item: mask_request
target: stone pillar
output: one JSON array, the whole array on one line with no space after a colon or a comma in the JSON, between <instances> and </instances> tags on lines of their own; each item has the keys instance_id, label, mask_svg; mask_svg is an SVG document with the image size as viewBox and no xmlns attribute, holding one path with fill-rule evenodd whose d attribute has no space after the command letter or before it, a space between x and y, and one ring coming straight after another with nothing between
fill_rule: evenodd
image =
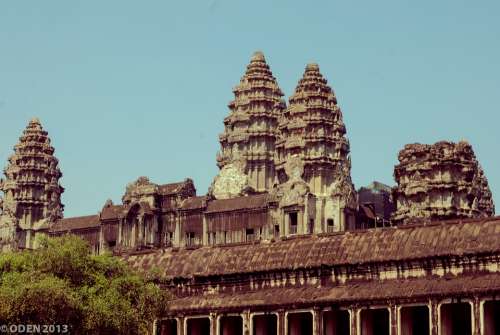
<instances>
[{"instance_id":1,"label":"stone pillar","mask_svg":"<svg viewBox=\"0 0 500 335\"><path fill-rule=\"evenodd\" d=\"M177 335L184 335L187 330L185 328L185 317L181 315L177 319Z\"/></svg>"},{"instance_id":2,"label":"stone pillar","mask_svg":"<svg viewBox=\"0 0 500 335\"><path fill-rule=\"evenodd\" d=\"M245 310L241 315L243 323L243 335L251 335L250 318L251 318L250 314L250 310Z\"/></svg>"},{"instance_id":3,"label":"stone pillar","mask_svg":"<svg viewBox=\"0 0 500 335\"><path fill-rule=\"evenodd\" d=\"M359 322L360 314L361 309L356 307L349 310L350 315L351 331L351 335L360 335L360 333L358 330L358 326Z\"/></svg>"},{"instance_id":4,"label":"stone pillar","mask_svg":"<svg viewBox=\"0 0 500 335\"><path fill-rule=\"evenodd\" d=\"M391 304L389 308L390 310L390 333L393 335L399 334L398 333L398 318L399 318L398 314L398 310L396 305L395 304Z\"/></svg>"},{"instance_id":5,"label":"stone pillar","mask_svg":"<svg viewBox=\"0 0 500 335\"><path fill-rule=\"evenodd\" d=\"M138 219L138 230L139 228L138 234L138 238L137 245L141 246L144 245L144 233L145 217L144 215L140 215Z\"/></svg>"},{"instance_id":6,"label":"stone pillar","mask_svg":"<svg viewBox=\"0 0 500 335\"><path fill-rule=\"evenodd\" d=\"M203 221L202 226L203 224L202 241L202 245L206 245L205 246L209 244L208 237L208 226L207 222L206 215L203 214Z\"/></svg>"},{"instance_id":7,"label":"stone pillar","mask_svg":"<svg viewBox=\"0 0 500 335\"><path fill-rule=\"evenodd\" d=\"M288 236L289 234L289 214L284 211L281 212L283 212L284 220L284 227L282 236Z\"/></svg>"},{"instance_id":8,"label":"stone pillar","mask_svg":"<svg viewBox=\"0 0 500 335\"><path fill-rule=\"evenodd\" d=\"M181 229L180 216L178 216L175 221L175 228L173 246L176 247L180 247L181 241Z\"/></svg>"},{"instance_id":9,"label":"stone pillar","mask_svg":"<svg viewBox=\"0 0 500 335\"><path fill-rule=\"evenodd\" d=\"M217 314L215 313L210 313L209 317L210 321L210 335L217 335L218 333L218 327L219 319Z\"/></svg>"},{"instance_id":10,"label":"stone pillar","mask_svg":"<svg viewBox=\"0 0 500 335\"><path fill-rule=\"evenodd\" d=\"M119 219L118 230L118 234L117 245L120 246L122 245L122 240L123 224L123 219Z\"/></svg>"},{"instance_id":11,"label":"stone pillar","mask_svg":"<svg viewBox=\"0 0 500 335\"><path fill-rule=\"evenodd\" d=\"M430 314L431 330L431 334L429 335L438 335L439 321L439 312L438 314L439 303L438 301L434 299L430 301Z\"/></svg>"},{"instance_id":12,"label":"stone pillar","mask_svg":"<svg viewBox=\"0 0 500 335\"><path fill-rule=\"evenodd\" d=\"M323 335L323 317L322 312L320 308L314 308L313 311L313 334L318 335Z\"/></svg>"},{"instance_id":13,"label":"stone pillar","mask_svg":"<svg viewBox=\"0 0 500 335\"><path fill-rule=\"evenodd\" d=\"M152 334L154 335L158 335L158 329L157 329L160 322L158 319L156 319L153 321L152 330Z\"/></svg>"},{"instance_id":14,"label":"stone pillar","mask_svg":"<svg viewBox=\"0 0 500 335\"><path fill-rule=\"evenodd\" d=\"M279 309L277 312L278 316L278 324L277 335L285 335L285 322L286 324L285 312L283 309Z\"/></svg>"},{"instance_id":15,"label":"stone pillar","mask_svg":"<svg viewBox=\"0 0 500 335\"><path fill-rule=\"evenodd\" d=\"M303 222L302 227L303 231L301 232L304 234L311 233L313 233L308 231L309 229L309 206L308 195L306 195L304 201L304 205Z\"/></svg>"},{"instance_id":16,"label":"stone pillar","mask_svg":"<svg viewBox=\"0 0 500 335\"><path fill-rule=\"evenodd\" d=\"M28 229L29 230L26 230L25 238L25 242L24 242L26 250L27 249L33 249L32 244L32 234L33 234L32 230Z\"/></svg>"},{"instance_id":17,"label":"stone pillar","mask_svg":"<svg viewBox=\"0 0 500 335\"><path fill-rule=\"evenodd\" d=\"M105 251L106 247L103 230L103 227L100 223L99 230L99 250L98 254L102 254Z\"/></svg>"},{"instance_id":18,"label":"stone pillar","mask_svg":"<svg viewBox=\"0 0 500 335\"><path fill-rule=\"evenodd\" d=\"M474 297L473 301L472 302L472 319L471 321L474 329L473 334L474 335L481 335L481 315L480 310L481 312L481 306L480 301L478 297Z\"/></svg>"}]
</instances>

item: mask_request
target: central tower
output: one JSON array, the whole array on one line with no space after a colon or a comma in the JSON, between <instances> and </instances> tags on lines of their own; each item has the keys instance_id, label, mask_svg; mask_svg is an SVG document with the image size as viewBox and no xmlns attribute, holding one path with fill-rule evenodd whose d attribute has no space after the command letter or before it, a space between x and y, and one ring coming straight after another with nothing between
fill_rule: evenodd
<instances>
[{"instance_id":1,"label":"central tower","mask_svg":"<svg viewBox=\"0 0 500 335\"><path fill-rule=\"evenodd\" d=\"M266 61L262 52L255 52L238 86L233 89L235 99L229 103L230 114L224 120L224 131L219 137L221 149L217 157L217 164L221 171L215 180L212 189L213 195L220 199L233 197L238 195L246 189L251 192L267 192L275 182L275 143L278 136L278 119L285 110L286 106L282 92Z\"/></svg>"},{"instance_id":2,"label":"central tower","mask_svg":"<svg viewBox=\"0 0 500 335\"><path fill-rule=\"evenodd\" d=\"M290 193L297 189L297 185L302 184L303 194L310 193L308 210L306 214L309 224L313 225L312 218L316 218L316 227L313 231L334 231L343 230L354 224L354 214L357 207L357 196L350 176L351 164L349 155L350 149L342 116L335 94L321 73L317 64L308 64L302 77L297 84L294 94L289 98L289 106L280 119L279 125L280 137L276 144L277 163L276 168L279 182L285 193Z\"/></svg>"}]
</instances>

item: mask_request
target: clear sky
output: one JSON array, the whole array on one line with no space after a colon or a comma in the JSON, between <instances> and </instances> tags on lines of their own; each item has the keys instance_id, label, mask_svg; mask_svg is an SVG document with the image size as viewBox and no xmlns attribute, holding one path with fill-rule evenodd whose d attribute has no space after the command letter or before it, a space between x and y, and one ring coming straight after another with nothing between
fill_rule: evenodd
<instances>
[{"instance_id":1,"label":"clear sky","mask_svg":"<svg viewBox=\"0 0 500 335\"><path fill-rule=\"evenodd\" d=\"M143 174L159 184L193 178L199 194L205 194L217 170L215 158L219 148L218 135L223 129L223 119L228 113L227 103L232 99L232 87L238 84L253 51L262 50L285 95L290 96L307 63L316 61L336 93L346 124L352 152L352 176L357 188L375 180L394 185L392 174L398 152L406 143L469 140L483 166L498 207L500 203L500 136L498 132L500 117L500 1L244 1L222 0L192 1L49 1L6 1L0 1L0 165L4 166L19 136L31 117L38 116L53 141L64 177L60 180L66 190L63 196L66 217L97 213L108 198L119 202L127 184Z\"/></svg>"}]
</instances>

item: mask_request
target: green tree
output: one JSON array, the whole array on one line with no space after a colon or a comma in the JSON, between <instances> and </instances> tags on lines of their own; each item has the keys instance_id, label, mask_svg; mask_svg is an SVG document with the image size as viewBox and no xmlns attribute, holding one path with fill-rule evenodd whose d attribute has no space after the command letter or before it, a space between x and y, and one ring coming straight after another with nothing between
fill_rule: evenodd
<instances>
[{"instance_id":1,"label":"green tree","mask_svg":"<svg viewBox=\"0 0 500 335\"><path fill-rule=\"evenodd\" d=\"M76 236L68 235L62 237L41 239L41 248L36 250L0 254L0 323L9 324L69 324L71 334L151 334L153 320L163 312L169 296L152 281L156 276L139 274L129 268L121 259L108 255L92 255L87 243Z\"/></svg>"}]
</instances>

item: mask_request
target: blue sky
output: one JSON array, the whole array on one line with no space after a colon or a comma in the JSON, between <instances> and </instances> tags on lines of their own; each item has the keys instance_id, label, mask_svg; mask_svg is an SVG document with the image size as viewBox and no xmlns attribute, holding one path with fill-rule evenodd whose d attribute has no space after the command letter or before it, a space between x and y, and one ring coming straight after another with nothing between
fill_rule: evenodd
<instances>
[{"instance_id":1,"label":"blue sky","mask_svg":"<svg viewBox=\"0 0 500 335\"><path fill-rule=\"evenodd\" d=\"M127 183L144 174L158 184L193 178L199 194L205 194L217 170L215 160L223 119L228 113L227 103L232 99L232 87L238 84L253 51L262 50L285 95L290 96L307 63L316 61L334 89L343 112L351 145L353 179L357 187L378 180L391 185L398 152L406 143L467 140L472 144L489 180L496 202L500 207L500 109L498 103L500 84L500 1L245 1L215 0L203 1L4 1L0 2L0 163L4 167L14 144L31 117L38 116L51 136L64 176L61 181L66 190L63 197L66 217L97 213L108 197L119 203Z\"/></svg>"}]
</instances>

